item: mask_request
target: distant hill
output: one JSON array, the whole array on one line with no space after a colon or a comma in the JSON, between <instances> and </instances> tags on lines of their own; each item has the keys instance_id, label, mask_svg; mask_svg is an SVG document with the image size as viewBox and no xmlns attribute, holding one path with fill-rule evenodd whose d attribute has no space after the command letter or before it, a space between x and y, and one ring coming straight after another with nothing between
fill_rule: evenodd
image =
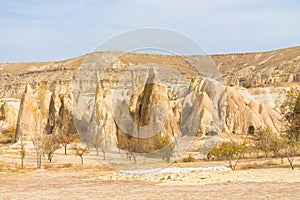
<instances>
[{"instance_id":1,"label":"distant hill","mask_svg":"<svg viewBox=\"0 0 300 200\"><path fill-rule=\"evenodd\" d=\"M211 55L212 60L217 67L222 78L223 83L227 85L240 85L248 88L260 86L277 82L300 82L300 46L271 51L251 53L239 53L229 54ZM37 83L44 80L50 87L56 84L61 84L72 85L79 68L89 53L82 56L62 61L52 62L39 62L17 63L0 63L0 97L20 97L28 83L34 88ZM197 73L191 65L204 56L192 56L184 57L167 55L151 54L128 53L119 60L122 64L120 71L128 69L151 61L165 64L177 70L189 79ZM104 61L106 56L118 56L123 52L113 51L102 52Z\"/></svg>"}]
</instances>

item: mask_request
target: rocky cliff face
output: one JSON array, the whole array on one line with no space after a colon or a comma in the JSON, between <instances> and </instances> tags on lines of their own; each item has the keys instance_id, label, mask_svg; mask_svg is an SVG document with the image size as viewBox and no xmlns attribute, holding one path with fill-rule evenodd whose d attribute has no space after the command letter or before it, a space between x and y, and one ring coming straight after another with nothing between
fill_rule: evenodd
<instances>
[{"instance_id":1,"label":"rocky cliff face","mask_svg":"<svg viewBox=\"0 0 300 200\"><path fill-rule=\"evenodd\" d=\"M142 54L131 53L118 57L121 52L102 52L100 61L103 65L113 58L119 58L105 71L105 75L100 81L84 80L82 84L92 84L95 91L95 97L88 97L89 92L85 90L86 94L74 92L75 77L79 66L84 61L84 56L66 61L47 63L0 64L0 94L2 98L0 102L0 120L1 130L7 127L17 127L16 139L22 135L29 140L38 128L39 113L47 113L42 115L42 128L45 134L70 133L85 133L92 132L94 126L100 127L99 131L104 135L112 147L118 145L124 138L148 135L155 131L162 137L174 138L186 135L196 135L201 137L207 134L234 133L251 134L260 126L265 127L269 125L275 132L279 131L281 117L277 110L287 88L291 83L299 81L297 75L300 64L299 46L289 49L260 53L220 55L211 56L217 65L225 84L223 85L213 79L200 77L195 71L190 63L184 61L177 56ZM157 60L161 61L184 76L186 81L173 83L172 75L166 75L162 69L150 71L146 77L136 76L134 70L130 79L123 86L118 86L116 81L125 72L137 66ZM44 96L44 107L40 109L41 102L38 95L41 80L45 84L47 92ZM161 86L160 74L164 76L164 81L171 84L166 86ZM286 83L278 87L267 85L275 82ZM197 56L193 56L190 62L197 62ZM77 106L74 114L73 105L75 101ZM128 88L128 84L132 86L130 92ZM241 86L251 87L247 90Z\"/></svg>"},{"instance_id":2,"label":"rocky cliff face","mask_svg":"<svg viewBox=\"0 0 300 200\"><path fill-rule=\"evenodd\" d=\"M23 97L22 97L19 111L18 118L16 126L16 141L20 139L20 137L25 140L32 140L39 133L40 129L40 123L41 115L39 111L37 102L31 87L29 86L31 85L27 85L24 92Z\"/></svg>"},{"instance_id":3,"label":"rocky cliff face","mask_svg":"<svg viewBox=\"0 0 300 200\"><path fill-rule=\"evenodd\" d=\"M144 86L136 91L133 91L134 94L131 99L129 104L124 100L117 102L121 104L116 105L116 112L115 119L118 130L117 134L120 147L125 148L129 141L135 143L135 147L137 151L142 152L146 144L154 144L150 149L155 149L155 147L159 146L159 138L176 138L181 136L179 129L178 119L175 114L170 100L168 96L166 88L161 85L158 73L155 68L150 68L147 79Z\"/></svg>"},{"instance_id":4,"label":"rocky cliff face","mask_svg":"<svg viewBox=\"0 0 300 200\"><path fill-rule=\"evenodd\" d=\"M280 129L280 121L282 118L280 114L273 108L269 106L254 100L250 100L240 94L233 88L227 87L226 90L227 99L226 120L224 128L224 131L230 133L241 133L254 134L254 131L259 127L270 127L273 131L278 132Z\"/></svg>"},{"instance_id":5,"label":"rocky cliff face","mask_svg":"<svg viewBox=\"0 0 300 200\"><path fill-rule=\"evenodd\" d=\"M3 132L8 131L12 129L16 126L19 110L20 105L20 101L19 99L11 98L5 98L0 100L0 132Z\"/></svg>"}]
</instances>

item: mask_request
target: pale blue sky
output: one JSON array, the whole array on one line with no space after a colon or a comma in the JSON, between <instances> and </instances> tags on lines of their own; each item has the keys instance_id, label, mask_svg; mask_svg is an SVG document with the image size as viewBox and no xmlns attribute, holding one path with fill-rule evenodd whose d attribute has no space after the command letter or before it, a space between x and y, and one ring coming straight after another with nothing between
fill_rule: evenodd
<instances>
[{"instance_id":1,"label":"pale blue sky","mask_svg":"<svg viewBox=\"0 0 300 200\"><path fill-rule=\"evenodd\" d=\"M160 27L178 31L190 37L200 44L209 53L224 53L237 52L260 51L300 45L300 0L210 0L206 1L196 0L89 0L9 0L0 0L0 62L33 61L41 61L60 60L78 56L94 50L103 41L123 31L144 27Z\"/></svg>"}]
</instances>

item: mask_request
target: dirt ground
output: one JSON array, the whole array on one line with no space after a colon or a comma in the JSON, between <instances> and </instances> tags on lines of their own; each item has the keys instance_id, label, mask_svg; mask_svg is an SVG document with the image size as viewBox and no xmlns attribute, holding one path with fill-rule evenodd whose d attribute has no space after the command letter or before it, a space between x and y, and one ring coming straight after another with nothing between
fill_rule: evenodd
<instances>
[{"instance_id":1,"label":"dirt ground","mask_svg":"<svg viewBox=\"0 0 300 200\"><path fill-rule=\"evenodd\" d=\"M108 181L99 180L98 177L111 176L112 172L68 171L61 170L57 171L50 171L41 169L30 172L22 173L19 172L18 175L11 175L1 176L0 181L0 198L3 199L175 199L173 198L182 199L299 199L300 195L300 170L293 171L286 169L240 170L242 171L218 173L214 172L198 174L198 180L188 182L182 185L171 180L164 180L159 183L133 180L127 181L122 180ZM271 173L277 176L281 175L280 180L275 178L276 181L271 181L267 178L262 178L266 175L270 177ZM249 175L258 177L257 181L253 180L247 181ZM230 181L227 176L235 172L234 178ZM209 175L212 182L206 184L207 180L203 179ZM285 179L285 177L294 177L294 179Z\"/></svg>"},{"instance_id":2,"label":"dirt ground","mask_svg":"<svg viewBox=\"0 0 300 200\"><path fill-rule=\"evenodd\" d=\"M0 157L0 199L175 199L252 199L300 199L300 157L296 158L295 164L297 163L295 170L290 170L285 159L283 166L280 162L280 159L254 160L247 160L241 161L241 166L251 165L255 165L257 169L240 169L236 171L201 171L155 174L126 174L113 170L98 163L92 156L88 155L84 156L84 165L80 166L80 158L68 151L68 155L63 155L63 150L56 152L53 159L53 163L49 163L46 158L43 158L43 165L42 169L35 169L35 155L33 151L29 152L25 160L25 169L20 169L20 161L18 153L10 148L1 148L2 153ZM206 168L212 166L226 166L227 162L223 161L219 162L208 162L201 161L190 163L174 163L171 167L187 168L192 167L196 168L199 167ZM272 164L263 167L259 166L262 162Z\"/></svg>"}]
</instances>

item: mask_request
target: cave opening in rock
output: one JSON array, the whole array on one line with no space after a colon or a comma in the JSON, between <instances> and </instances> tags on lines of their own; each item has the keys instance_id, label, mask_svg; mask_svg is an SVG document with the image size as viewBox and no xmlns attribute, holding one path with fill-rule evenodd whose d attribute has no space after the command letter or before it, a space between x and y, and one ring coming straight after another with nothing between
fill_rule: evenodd
<instances>
[{"instance_id":1,"label":"cave opening in rock","mask_svg":"<svg viewBox=\"0 0 300 200\"><path fill-rule=\"evenodd\" d=\"M248 135L254 135L255 127L254 129L254 125L253 127L252 125L248 127Z\"/></svg>"},{"instance_id":2,"label":"cave opening in rock","mask_svg":"<svg viewBox=\"0 0 300 200\"><path fill-rule=\"evenodd\" d=\"M138 120L141 120L142 110L142 104L140 104L139 107Z\"/></svg>"}]
</instances>

